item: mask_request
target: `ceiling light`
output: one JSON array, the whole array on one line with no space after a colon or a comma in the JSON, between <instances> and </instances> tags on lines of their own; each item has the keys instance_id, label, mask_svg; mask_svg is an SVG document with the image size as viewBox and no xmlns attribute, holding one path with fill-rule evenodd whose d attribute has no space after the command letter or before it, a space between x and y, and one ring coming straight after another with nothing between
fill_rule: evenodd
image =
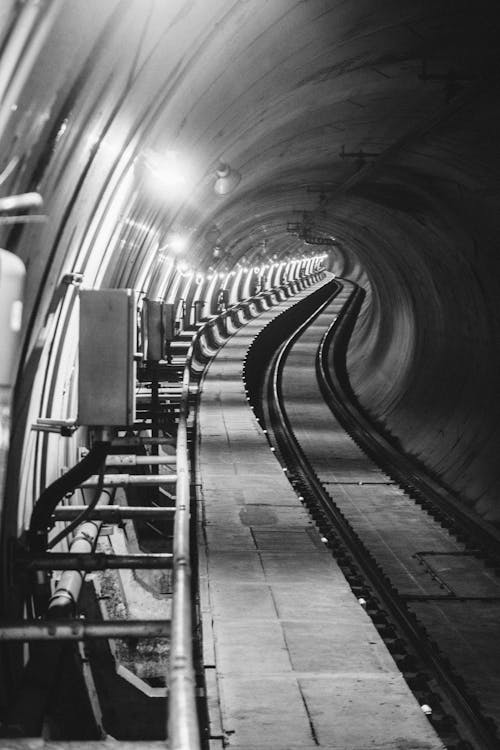
<instances>
[{"instance_id":1,"label":"ceiling light","mask_svg":"<svg viewBox=\"0 0 500 750\"><path fill-rule=\"evenodd\" d=\"M145 188L152 197L166 205L175 205L189 197L195 178L194 167L191 159L184 154L171 150L161 153L146 148L135 162L136 171Z\"/></svg>"},{"instance_id":2,"label":"ceiling light","mask_svg":"<svg viewBox=\"0 0 500 750\"><path fill-rule=\"evenodd\" d=\"M205 237L209 245L217 245L218 240L220 236L220 231L216 225L213 223L205 233Z\"/></svg>"},{"instance_id":3,"label":"ceiling light","mask_svg":"<svg viewBox=\"0 0 500 750\"><path fill-rule=\"evenodd\" d=\"M214 185L214 190L217 195L223 196L233 191L239 183L241 179L240 173L233 169L226 163L220 162L216 171L217 178Z\"/></svg>"},{"instance_id":4,"label":"ceiling light","mask_svg":"<svg viewBox=\"0 0 500 750\"><path fill-rule=\"evenodd\" d=\"M150 149L146 149L144 153L144 160L152 175L162 183L164 187L177 188L184 186L186 182L185 166L176 151L167 151L162 155L157 153Z\"/></svg>"},{"instance_id":5,"label":"ceiling light","mask_svg":"<svg viewBox=\"0 0 500 750\"><path fill-rule=\"evenodd\" d=\"M167 241L165 247L174 253L177 254L183 253L187 248L188 244L188 238L178 233L172 233L167 237Z\"/></svg>"}]
</instances>

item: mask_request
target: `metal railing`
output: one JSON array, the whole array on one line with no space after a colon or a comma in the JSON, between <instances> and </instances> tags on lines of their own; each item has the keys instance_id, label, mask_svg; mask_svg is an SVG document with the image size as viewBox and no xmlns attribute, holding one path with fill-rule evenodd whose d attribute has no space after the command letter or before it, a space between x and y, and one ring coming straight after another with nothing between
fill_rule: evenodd
<instances>
[{"instance_id":1,"label":"metal railing","mask_svg":"<svg viewBox=\"0 0 500 750\"><path fill-rule=\"evenodd\" d=\"M219 335L227 336L226 320L230 318L233 308L230 308L219 316L213 318L200 327L190 343L184 368L176 451L177 466L176 505L173 550L173 590L170 662L167 682L169 691L167 735L169 750L198 750L201 746L196 696L196 675L193 657L192 628L192 601L190 547L190 476L187 431L192 366L203 337L211 344L212 329L217 328ZM256 300L252 298L243 304L248 308ZM234 308L242 307L241 303Z\"/></svg>"},{"instance_id":2,"label":"metal railing","mask_svg":"<svg viewBox=\"0 0 500 750\"><path fill-rule=\"evenodd\" d=\"M201 747L196 695L196 677L193 658L192 627L192 600L190 546L190 475L187 432L187 421L189 405L190 367L193 346L191 342L183 375L183 384L177 435L176 456L176 468L177 474L173 550L173 589L170 657L168 679L168 720L167 733L169 750L197 750Z\"/></svg>"},{"instance_id":3,"label":"metal railing","mask_svg":"<svg viewBox=\"0 0 500 750\"><path fill-rule=\"evenodd\" d=\"M94 638L145 637L170 636L170 658L167 677L168 695L167 741L169 750L201 750L201 742L197 698L197 683L193 652L193 606L190 543L190 473L187 424L192 383L228 336L247 321L264 310L266 305L278 302L281 297L273 298L272 292L265 292L230 308L220 315L209 319L199 329L191 341L184 366L176 444L175 471L173 457L160 458L123 455L107 456L107 465L127 466L134 463L167 464L171 472L157 475L103 475L101 483L107 485L176 483L175 508L98 505L88 514L87 521L118 523L126 518L149 517L174 517L173 553L115 555L93 551L72 550L68 552L18 551L15 563L25 571L75 571L80 585L85 572L110 569L172 569L173 596L171 620L132 620L95 622L75 618L70 607L61 620L59 610L45 619L0 624L0 642L85 640ZM86 506L60 506L52 509L50 515L56 520L73 520ZM157 438L124 438L119 441L130 446L169 441ZM98 477L93 475L79 486L98 486ZM281 285L280 290L290 291L290 285ZM320 274L311 274L309 279L313 280Z\"/></svg>"}]
</instances>

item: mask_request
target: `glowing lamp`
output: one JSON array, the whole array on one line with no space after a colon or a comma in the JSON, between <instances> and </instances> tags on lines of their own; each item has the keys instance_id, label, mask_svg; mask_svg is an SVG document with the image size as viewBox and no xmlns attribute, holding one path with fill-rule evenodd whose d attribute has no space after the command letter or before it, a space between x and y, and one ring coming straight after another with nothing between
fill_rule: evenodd
<instances>
[{"instance_id":1,"label":"glowing lamp","mask_svg":"<svg viewBox=\"0 0 500 750\"><path fill-rule=\"evenodd\" d=\"M168 239L167 246L170 250L176 254L182 253L187 249L188 241L186 237L176 233L169 236Z\"/></svg>"}]
</instances>

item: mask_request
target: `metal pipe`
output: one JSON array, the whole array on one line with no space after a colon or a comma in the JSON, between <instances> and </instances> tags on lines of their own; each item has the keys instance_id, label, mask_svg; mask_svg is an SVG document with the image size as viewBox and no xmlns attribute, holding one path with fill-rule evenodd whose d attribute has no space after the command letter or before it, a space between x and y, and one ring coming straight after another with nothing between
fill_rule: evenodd
<instances>
[{"instance_id":1,"label":"metal pipe","mask_svg":"<svg viewBox=\"0 0 500 750\"><path fill-rule=\"evenodd\" d=\"M2 742L3 750L89 750L90 747L93 750L166 750L167 745L165 740L135 740L127 741L121 740L117 741L111 740L108 735L104 739L82 740L48 740L47 742L42 738L37 736L35 739L31 737L11 738Z\"/></svg>"},{"instance_id":2,"label":"metal pipe","mask_svg":"<svg viewBox=\"0 0 500 750\"><path fill-rule=\"evenodd\" d=\"M112 454L107 457L106 462L106 466L117 466L140 465L175 465L176 461L176 455L156 456L143 456L132 454L123 454L125 455Z\"/></svg>"},{"instance_id":3,"label":"metal pipe","mask_svg":"<svg viewBox=\"0 0 500 750\"><path fill-rule=\"evenodd\" d=\"M158 390L158 396L161 401L165 401L169 403L171 398L176 400L172 402L177 404L180 398L181 394L179 391L172 391ZM136 394L136 400L142 403L151 403L153 398L154 390L150 393L140 392Z\"/></svg>"},{"instance_id":4,"label":"metal pipe","mask_svg":"<svg viewBox=\"0 0 500 750\"><path fill-rule=\"evenodd\" d=\"M92 511L88 517L89 520L97 520L107 523L118 523L123 520L140 518L155 519L167 519L172 518L175 513L175 507L126 506L114 505L108 506L98 506ZM53 515L53 519L57 521L67 521L72 520L85 510L87 506L83 505L72 505L56 508Z\"/></svg>"},{"instance_id":5,"label":"metal pipe","mask_svg":"<svg viewBox=\"0 0 500 750\"><path fill-rule=\"evenodd\" d=\"M141 475L117 474L112 474L103 476L103 487L120 487L129 485L142 486L160 486L164 484L175 484L177 480L177 474ZM93 488L97 486L99 482L99 475L93 475L79 485L80 488Z\"/></svg>"},{"instance_id":6,"label":"metal pipe","mask_svg":"<svg viewBox=\"0 0 500 750\"><path fill-rule=\"evenodd\" d=\"M196 679L193 660L191 598L190 541L190 480L187 435L187 423L190 371L190 357L193 351L193 345L191 345L185 365L183 377L183 393L177 433L177 465L176 508L173 547L173 572L172 629L167 683L169 687L167 730L168 742L170 750L198 750L201 746L196 699Z\"/></svg>"},{"instance_id":7,"label":"metal pipe","mask_svg":"<svg viewBox=\"0 0 500 750\"><path fill-rule=\"evenodd\" d=\"M171 437L167 437L155 438L147 436L142 437L138 436L126 436L124 437L116 437L112 439L111 445L114 447L128 446L126 447L141 447L147 445L166 445L175 446L176 442L175 438Z\"/></svg>"},{"instance_id":8,"label":"metal pipe","mask_svg":"<svg viewBox=\"0 0 500 750\"><path fill-rule=\"evenodd\" d=\"M74 467L47 487L41 494L34 506L31 517L28 537L31 551L46 549L47 537L47 531L50 525L51 517L54 510L68 492L72 492L79 484L83 482L102 466L109 451L110 442L106 441L96 441L89 453Z\"/></svg>"},{"instance_id":9,"label":"metal pipe","mask_svg":"<svg viewBox=\"0 0 500 750\"><path fill-rule=\"evenodd\" d=\"M72 620L39 620L32 622L23 621L0 624L0 642L25 641L82 640L90 639L168 637L172 628L170 620L140 620L134 621L114 620L91 622L84 619Z\"/></svg>"},{"instance_id":10,"label":"metal pipe","mask_svg":"<svg viewBox=\"0 0 500 750\"><path fill-rule=\"evenodd\" d=\"M85 573L79 570L69 570L63 572L48 605L47 614L49 618L57 618L73 616L77 615L77 606L81 590L85 577ZM70 553L93 553L103 523L98 517L90 518L97 510L97 517L100 511L105 511L109 509L109 493L103 492L100 496L97 505L90 514L85 516L85 522L78 526L72 539L69 549ZM82 506L81 513L85 513L89 506ZM73 517L79 517L79 513ZM57 513L57 507L54 512Z\"/></svg>"},{"instance_id":11,"label":"metal pipe","mask_svg":"<svg viewBox=\"0 0 500 750\"><path fill-rule=\"evenodd\" d=\"M137 397L147 398L151 399L153 390L153 380L151 379L146 382L139 382L136 393ZM159 384L159 394L169 396L167 395L172 394L176 397L180 397L181 393L181 389L174 384Z\"/></svg>"},{"instance_id":12,"label":"metal pipe","mask_svg":"<svg viewBox=\"0 0 500 750\"><path fill-rule=\"evenodd\" d=\"M43 418L37 418L36 424L40 426L53 427L58 430L61 428L71 428L75 427L77 423L76 418L63 419Z\"/></svg>"},{"instance_id":13,"label":"metal pipe","mask_svg":"<svg viewBox=\"0 0 500 750\"><path fill-rule=\"evenodd\" d=\"M62 574L50 599L47 612L49 618L58 618L77 614L77 605L85 575L81 570L66 570ZM70 555L92 553L102 524L89 521L80 525L77 529L70 546Z\"/></svg>"},{"instance_id":14,"label":"metal pipe","mask_svg":"<svg viewBox=\"0 0 500 750\"><path fill-rule=\"evenodd\" d=\"M35 423L31 425L31 431L50 433L56 433L61 435L62 434L61 430L74 431L73 428L63 428L53 425L44 425Z\"/></svg>"},{"instance_id":15,"label":"metal pipe","mask_svg":"<svg viewBox=\"0 0 500 750\"><path fill-rule=\"evenodd\" d=\"M53 553L49 553L27 556L19 555L16 560L16 565L29 571L44 570L76 570L88 572L99 570L114 569L168 569L172 567L173 554L168 553L115 555L103 553Z\"/></svg>"}]
</instances>

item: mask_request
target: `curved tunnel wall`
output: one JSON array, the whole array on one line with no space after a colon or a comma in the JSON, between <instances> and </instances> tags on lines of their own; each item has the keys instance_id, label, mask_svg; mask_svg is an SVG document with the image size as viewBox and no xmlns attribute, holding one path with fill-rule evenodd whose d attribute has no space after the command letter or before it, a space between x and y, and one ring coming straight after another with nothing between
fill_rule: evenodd
<instances>
[{"instance_id":1,"label":"curved tunnel wall","mask_svg":"<svg viewBox=\"0 0 500 750\"><path fill-rule=\"evenodd\" d=\"M165 21L163 3L125 2L58 4L41 25L33 16L38 57L14 70L13 85L0 105L2 170L13 153L20 159L4 187L10 191L41 190L49 222L1 229L1 243L24 260L28 268L23 369L18 385L12 440L11 486L15 494L23 461L22 494L36 496L46 481L76 459L77 438L35 437L28 429L37 416L74 416L74 341L77 289L63 281L67 273L83 271L86 286L134 287L156 297L183 291L172 259L162 252L170 225L188 226L196 239L195 272L207 271L200 294L212 311L218 283L215 274L236 271L233 298L242 296L251 274L238 274L238 262L262 266L264 256L278 255L274 280L287 277L286 263L307 248L295 234L287 233L287 222L309 211L315 215L316 230L338 238L327 259L331 269L364 285L368 294L351 343L348 363L353 386L362 403L403 448L415 456L488 519L499 520L498 483L498 337L500 310L498 246L499 147L497 133L500 114L489 42L498 39L489 14L473 13L438 1L428 13L409 0L384 7L380 16L367 3L316 13L317 3L272 2L255 15L252 2L178 3ZM136 165L142 146L167 147L192 150L201 163L198 187L183 209L148 195ZM459 63L480 72L471 88L446 102L445 84L425 84L419 77L423 55L433 55L437 71ZM221 200L214 196L209 177L222 154L244 171L239 191ZM342 146L383 154L372 160L340 159ZM328 185L327 206L318 211L318 185ZM54 66L54 57L67 61L67 66Z\"/></svg>"},{"instance_id":2,"label":"curved tunnel wall","mask_svg":"<svg viewBox=\"0 0 500 750\"><path fill-rule=\"evenodd\" d=\"M358 322L350 348L348 365L351 381L360 401L404 450L413 455L488 520L500 522L498 450L500 443L498 388L500 365L497 330L500 298L498 244L500 218L495 198L478 178L478 165L486 159L485 152L494 161L500 157L497 141L492 150L491 125L491 102L483 102L482 113L476 101L473 106L464 106L459 116L400 154L397 165L385 169L383 178L358 188L337 209L336 219L351 235L353 245L370 282L371 300ZM439 174L430 175L426 169L431 162L435 167L438 153L440 164ZM362 217L362 227L351 222L354 215Z\"/></svg>"}]
</instances>

